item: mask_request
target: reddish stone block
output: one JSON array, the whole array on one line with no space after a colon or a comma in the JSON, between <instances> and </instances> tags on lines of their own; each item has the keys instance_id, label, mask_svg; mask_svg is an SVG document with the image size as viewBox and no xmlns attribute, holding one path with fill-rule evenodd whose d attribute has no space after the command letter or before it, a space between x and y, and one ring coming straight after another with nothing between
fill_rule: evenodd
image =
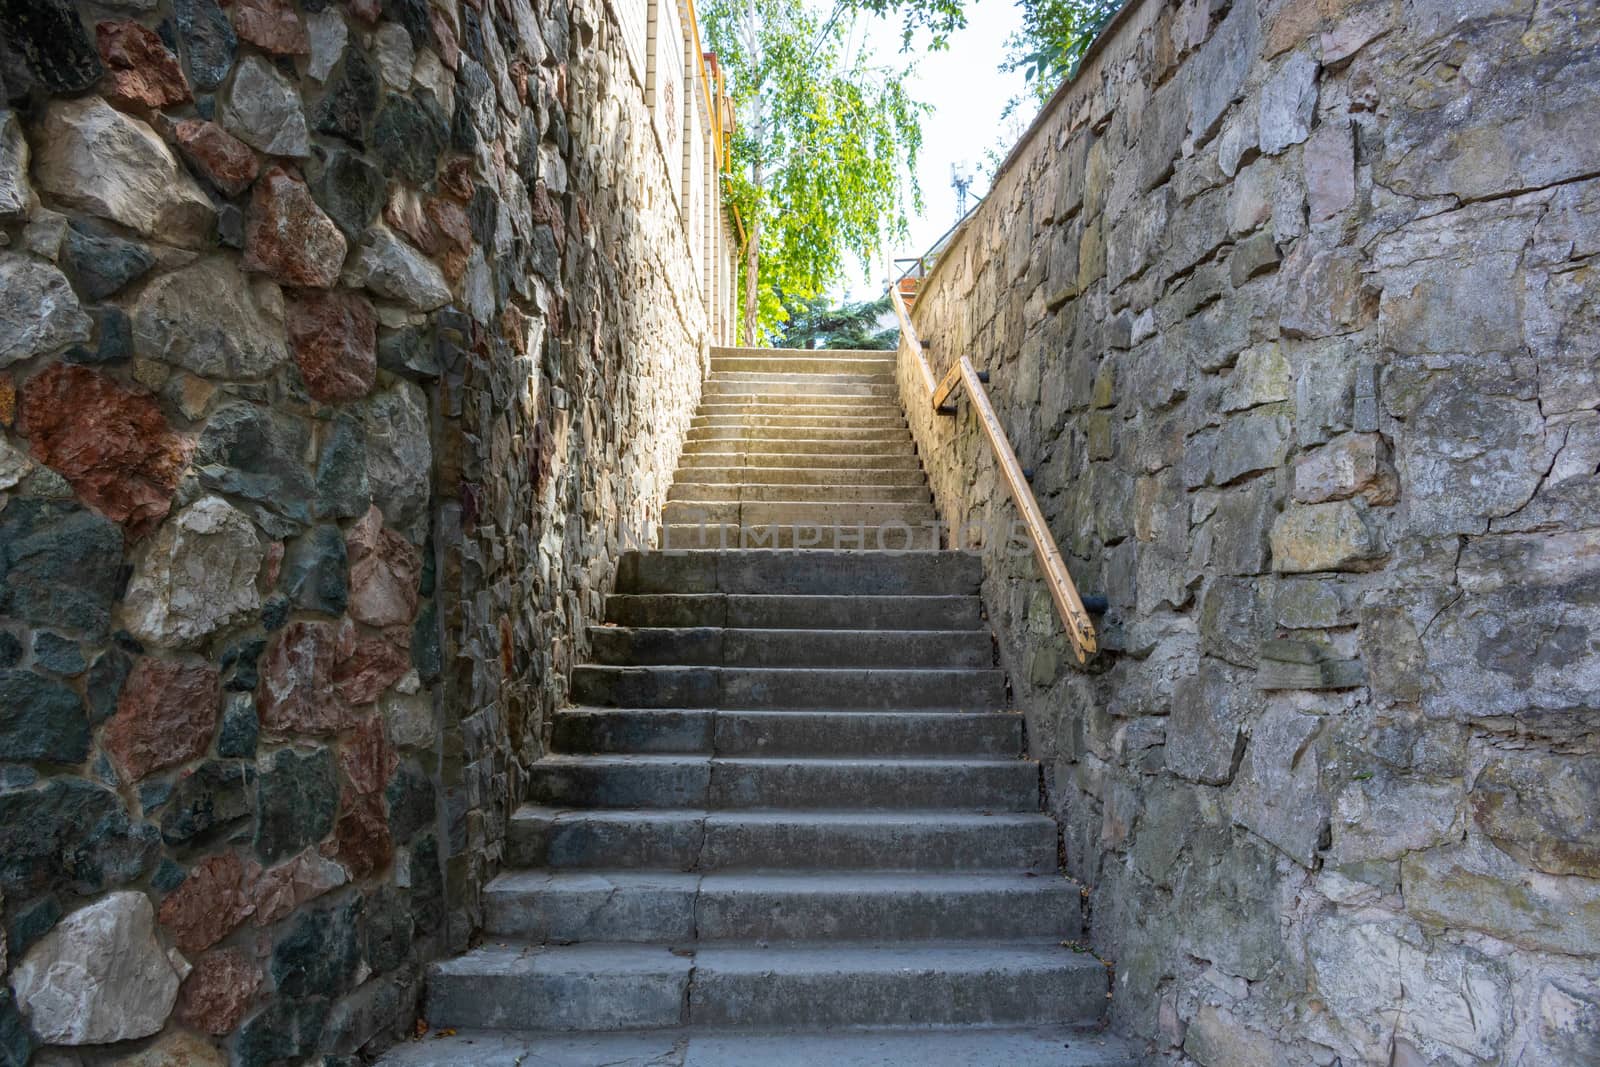
<instances>
[{"instance_id":1,"label":"reddish stone block","mask_svg":"<svg viewBox=\"0 0 1600 1067\"><path fill-rule=\"evenodd\" d=\"M310 53L310 37L306 27L288 0L234 0L233 23L239 37L256 45L266 51L282 55L302 55Z\"/></svg>"},{"instance_id":2,"label":"reddish stone block","mask_svg":"<svg viewBox=\"0 0 1600 1067\"><path fill-rule=\"evenodd\" d=\"M177 59L156 33L133 21L107 21L97 24L97 46L107 69L107 95L114 101L127 106L148 108L154 110L189 101L192 95Z\"/></svg>"},{"instance_id":3,"label":"reddish stone block","mask_svg":"<svg viewBox=\"0 0 1600 1067\"><path fill-rule=\"evenodd\" d=\"M437 43L440 57L445 66L453 72L459 68L460 49L456 33L450 22L437 7L431 7L430 12L430 19Z\"/></svg>"},{"instance_id":4,"label":"reddish stone block","mask_svg":"<svg viewBox=\"0 0 1600 1067\"><path fill-rule=\"evenodd\" d=\"M472 177L472 161L465 157L456 157L447 162L437 181L440 190L464 203L470 203L474 193Z\"/></svg>"},{"instance_id":5,"label":"reddish stone block","mask_svg":"<svg viewBox=\"0 0 1600 1067\"><path fill-rule=\"evenodd\" d=\"M255 925L264 927L290 914L304 904L346 883L350 878L342 865L309 850L264 872L257 883L255 893Z\"/></svg>"},{"instance_id":6,"label":"reddish stone block","mask_svg":"<svg viewBox=\"0 0 1600 1067\"><path fill-rule=\"evenodd\" d=\"M335 690L340 700L353 708L373 703L379 696L411 669L408 649L379 636L365 635L356 639L352 653L338 664L334 679Z\"/></svg>"},{"instance_id":7,"label":"reddish stone block","mask_svg":"<svg viewBox=\"0 0 1600 1067\"><path fill-rule=\"evenodd\" d=\"M436 235L436 247L432 251L439 255L443 269L452 282L458 281L464 272L471 255L473 239L470 219L461 205L451 200L431 198L425 206L426 214Z\"/></svg>"},{"instance_id":8,"label":"reddish stone block","mask_svg":"<svg viewBox=\"0 0 1600 1067\"><path fill-rule=\"evenodd\" d=\"M250 888L259 875L259 866L242 861L237 854L230 852L205 858L192 868L183 883L163 900L159 910L159 921L171 934L179 950L194 957L217 944L253 913L254 905Z\"/></svg>"},{"instance_id":9,"label":"reddish stone block","mask_svg":"<svg viewBox=\"0 0 1600 1067\"><path fill-rule=\"evenodd\" d=\"M238 195L250 186L259 173L259 159L250 147L230 134L217 123L195 119L185 119L176 124L174 131L179 148L199 172L215 187L230 197Z\"/></svg>"},{"instance_id":10,"label":"reddish stone block","mask_svg":"<svg viewBox=\"0 0 1600 1067\"><path fill-rule=\"evenodd\" d=\"M262 970L254 959L242 949L229 948L211 952L199 958L180 989L177 1010L178 1020L198 1030L218 1037L231 1033L241 1022L263 980Z\"/></svg>"},{"instance_id":11,"label":"reddish stone block","mask_svg":"<svg viewBox=\"0 0 1600 1067\"><path fill-rule=\"evenodd\" d=\"M322 846L323 854L335 858L348 869L353 879L361 879L386 868L393 857L393 844L382 796L373 794L347 796L337 823L334 839Z\"/></svg>"},{"instance_id":12,"label":"reddish stone block","mask_svg":"<svg viewBox=\"0 0 1600 1067\"><path fill-rule=\"evenodd\" d=\"M371 626L382 628L405 625L413 621L417 609L422 563L420 551L402 536L382 526L382 512L375 505L348 533L346 543L350 566L350 587L349 610L352 617Z\"/></svg>"},{"instance_id":13,"label":"reddish stone block","mask_svg":"<svg viewBox=\"0 0 1600 1067\"><path fill-rule=\"evenodd\" d=\"M369 393L376 381L376 317L367 299L348 291L330 293L306 289L290 299L286 307L287 332L299 368L311 397L325 404L358 400Z\"/></svg>"},{"instance_id":14,"label":"reddish stone block","mask_svg":"<svg viewBox=\"0 0 1600 1067\"><path fill-rule=\"evenodd\" d=\"M257 702L261 725L267 732L281 736L291 734L328 735L345 729L353 718L348 708L333 690L334 674L344 651L338 627L328 622L292 622L276 635L263 658L261 687Z\"/></svg>"},{"instance_id":15,"label":"reddish stone block","mask_svg":"<svg viewBox=\"0 0 1600 1067\"><path fill-rule=\"evenodd\" d=\"M194 444L171 429L154 399L81 367L56 363L24 386L21 407L22 432L29 440L34 457L62 474L84 501L139 537L155 527L169 511L171 499Z\"/></svg>"},{"instance_id":16,"label":"reddish stone block","mask_svg":"<svg viewBox=\"0 0 1600 1067\"><path fill-rule=\"evenodd\" d=\"M374 714L365 719L357 728L353 739L345 745L340 754L340 764L356 793L362 795L376 795L382 793L399 764L398 756L388 742L384 717Z\"/></svg>"},{"instance_id":17,"label":"reddish stone block","mask_svg":"<svg viewBox=\"0 0 1600 1067\"><path fill-rule=\"evenodd\" d=\"M347 252L347 242L335 223L319 208L304 181L279 166L272 166L256 184L247 218L244 263L245 269L267 273L283 283L300 287L329 288L336 283Z\"/></svg>"},{"instance_id":18,"label":"reddish stone block","mask_svg":"<svg viewBox=\"0 0 1600 1067\"><path fill-rule=\"evenodd\" d=\"M221 691L218 671L207 665L187 665L142 657L135 665L124 684L115 714L106 730L105 746L127 780L136 781L152 771L194 760L207 752L216 724Z\"/></svg>"}]
</instances>

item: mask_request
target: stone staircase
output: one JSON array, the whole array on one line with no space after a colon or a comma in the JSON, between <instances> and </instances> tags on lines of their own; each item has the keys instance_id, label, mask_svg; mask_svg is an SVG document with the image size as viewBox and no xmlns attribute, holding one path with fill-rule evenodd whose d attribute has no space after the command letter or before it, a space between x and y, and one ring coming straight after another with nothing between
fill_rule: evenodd
<instances>
[{"instance_id":1,"label":"stone staircase","mask_svg":"<svg viewBox=\"0 0 1600 1067\"><path fill-rule=\"evenodd\" d=\"M1023 720L1005 712L1005 687L981 613L979 557L950 551L772 550L732 547L625 556L604 625L592 630L594 662L574 671L571 706L554 722L552 753L533 767L528 800L509 826L508 869L488 886L482 947L430 969L425 1010L429 1025L456 1033L400 1046L383 1061L391 1065L658 1064L1036 1064L1132 1067L1140 1058L1100 1030L1110 988L1107 967L1075 946L1083 923L1081 888L1058 872L1056 825L1041 811L1039 767L1024 757ZM839 530L889 530L932 521L931 499L890 383L890 358L880 353L781 353L720 350L666 514L668 534L747 544L760 525L789 524L789 543L810 544L819 511Z\"/></svg>"}]
</instances>

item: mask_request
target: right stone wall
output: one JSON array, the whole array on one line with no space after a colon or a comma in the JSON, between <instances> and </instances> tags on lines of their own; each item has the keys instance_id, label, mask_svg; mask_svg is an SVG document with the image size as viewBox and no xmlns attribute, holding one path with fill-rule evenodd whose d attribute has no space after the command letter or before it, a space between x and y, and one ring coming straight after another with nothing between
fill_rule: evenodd
<instances>
[{"instance_id":1,"label":"right stone wall","mask_svg":"<svg viewBox=\"0 0 1600 1067\"><path fill-rule=\"evenodd\" d=\"M925 285L913 315L937 375L963 352L991 374L990 392L1082 590L1109 597L1098 660L1078 671L1031 558L1004 543L1014 512L966 401L953 419L932 414L909 352L900 361L908 410L946 522L981 527L989 611L1061 824L1069 873L1089 884L1095 949L1114 963L1116 1023L1208 1067L1600 1063L1600 98L1600 14L1592 3L1537 0L1198 0L1133 3L1017 150Z\"/></svg>"}]
</instances>

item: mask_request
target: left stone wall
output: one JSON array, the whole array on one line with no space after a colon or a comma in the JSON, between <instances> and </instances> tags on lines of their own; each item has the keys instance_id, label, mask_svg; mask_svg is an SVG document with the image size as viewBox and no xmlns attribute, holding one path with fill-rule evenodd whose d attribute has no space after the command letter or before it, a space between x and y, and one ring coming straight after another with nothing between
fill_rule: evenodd
<instances>
[{"instance_id":1,"label":"left stone wall","mask_svg":"<svg viewBox=\"0 0 1600 1067\"><path fill-rule=\"evenodd\" d=\"M696 401L708 342L703 298L639 87L611 11L593 0L231 0L37 0L0 5L0 775L0 1064L338 1062L411 1026L424 962L468 943L526 763L535 759L629 535L649 535Z\"/></svg>"}]
</instances>

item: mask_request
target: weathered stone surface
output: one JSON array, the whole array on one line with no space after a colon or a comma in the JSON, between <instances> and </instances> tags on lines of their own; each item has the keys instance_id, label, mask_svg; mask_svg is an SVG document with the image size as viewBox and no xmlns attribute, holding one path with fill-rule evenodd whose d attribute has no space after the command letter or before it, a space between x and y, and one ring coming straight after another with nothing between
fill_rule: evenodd
<instances>
[{"instance_id":1,"label":"weathered stone surface","mask_svg":"<svg viewBox=\"0 0 1600 1067\"><path fill-rule=\"evenodd\" d=\"M318 132L340 137L358 148L364 146L366 127L377 107L379 90L378 79L361 49L353 47L346 49L338 72L316 110L313 120Z\"/></svg>"},{"instance_id":2,"label":"weathered stone surface","mask_svg":"<svg viewBox=\"0 0 1600 1067\"><path fill-rule=\"evenodd\" d=\"M219 109L220 121L232 134L248 144L270 155L304 157L310 154L309 134L298 91L286 78L260 57L251 55L241 61Z\"/></svg>"},{"instance_id":3,"label":"weathered stone surface","mask_svg":"<svg viewBox=\"0 0 1600 1067\"><path fill-rule=\"evenodd\" d=\"M227 1059L223 1052L199 1036L173 1029L138 1052L119 1058L115 1067L227 1067Z\"/></svg>"},{"instance_id":4,"label":"weathered stone surface","mask_svg":"<svg viewBox=\"0 0 1600 1067\"><path fill-rule=\"evenodd\" d=\"M192 98L178 60L154 32L133 21L109 21L99 23L96 29L98 50L108 70L108 96L125 105L156 110L185 102Z\"/></svg>"},{"instance_id":5,"label":"weathered stone surface","mask_svg":"<svg viewBox=\"0 0 1600 1067\"><path fill-rule=\"evenodd\" d=\"M1295 573L1354 569L1382 555L1382 550L1378 535L1362 509L1347 501L1289 507L1274 521L1270 537L1274 570L1283 573Z\"/></svg>"},{"instance_id":6,"label":"weathered stone surface","mask_svg":"<svg viewBox=\"0 0 1600 1067\"><path fill-rule=\"evenodd\" d=\"M311 58L307 70L308 75L317 82L325 82L344 52L348 38L348 28L341 12L336 9L326 9L321 11L307 12L306 25Z\"/></svg>"},{"instance_id":7,"label":"weathered stone surface","mask_svg":"<svg viewBox=\"0 0 1600 1067\"><path fill-rule=\"evenodd\" d=\"M1321 764L1316 743L1323 726L1318 718L1281 705L1269 705L1256 720L1238 772L1232 803L1233 819L1308 868L1326 838L1330 805L1318 782Z\"/></svg>"},{"instance_id":8,"label":"weathered stone surface","mask_svg":"<svg viewBox=\"0 0 1600 1067\"><path fill-rule=\"evenodd\" d=\"M173 785L172 796L161 813L160 825L163 840L171 846L199 847L220 839L228 839L245 828L245 822L253 813L255 787L253 766L228 760L212 760L179 775Z\"/></svg>"},{"instance_id":9,"label":"weathered stone surface","mask_svg":"<svg viewBox=\"0 0 1600 1067\"><path fill-rule=\"evenodd\" d=\"M128 781L136 781L151 772L198 758L208 750L216 725L221 683L216 669L204 664L191 665L143 657L135 665L122 690L118 708L107 729L105 744Z\"/></svg>"},{"instance_id":10,"label":"weathered stone surface","mask_svg":"<svg viewBox=\"0 0 1600 1067\"><path fill-rule=\"evenodd\" d=\"M1227 1009L1208 1004L1202 1006L1189 1026L1183 1044L1183 1052L1205 1067L1275 1067L1282 1062L1277 1046L1268 1036L1250 1028Z\"/></svg>"},{"instance_id":11,"label":"weathered stone surface","mask_svg":"<svg viewBox=\"0 0 1600 1067\"><path fill-rule=\"evenodd\" d=\"M125 240L75 220L66 231L60 263L75 280L85 296L92 300L100 300L112 295L147 273L155 265L156 259L146 246L138 242Z\"/></svg>"},{"instance_id":12,"label":"weathered stone surface","mask_svg":"<svg viewBox=\"0 0 1600 1067\"><path fill-rule=\"evenodd\" d=\"M206 377L240 380L267 377L286 357L283 300L277 285L245 275L231 259L217 257L202 259L192 265L160 277L146 287L134 311L134 337L139 353Z\"/></svg>"},{"instance_id":13,"label":"weathered stone surface","mask_svg":"<svg viewBox=\"0 0 1600 1067\"><path fill-rule=\"evenodd\" d=\"M374 36L374 52L380 76L386 88L396 92L404 92L410 88L412 71L415 60L415 54L410 35L403 25L393 22L387 22L380 25Z\"/></svg>"},{"instance_id":14,"label":"weathered stone surface","mask_svg":"<svg viewBox=\"0 0 1600 1067\"><path fill-rule=\"evenodd\" d=\"M98 639L109 630L112 605L120 590L124 540L122 530L105 518L62 502L18 499L0 509L0 610L22 621L75 630Z\"/></svg>"},{"instance_id":15,"label":"weathered stone surface","mask_svg":"<svg viewBox=\"0 0 1600 1067\"><path fill-rule=\"evenodd\" d=\"M1338 913L1319 925L1308 945L1319 990L1339 1026L1368 1058L1384 1058L1396 1047L1415 1049L1409 1056L1447 1055L1454 1059L1464 1054L1484 1061L1496 1059L1511 1029L1507 1001L1511 976L1505 964L1467 948L1424 941L1411 923L1355 913ZM1397 1016L1387 1007L1403 1000L1410 1008Z\"/></svg>"},{"instance_id":16,"label":"weathered stone surface","mask_svg":"<svg viewBox=\"0 0 1600 1067\"><path fill-rule=\"evenodd\" d=\"M323 746L308 750L279 749L260 770L255 849L264 861L270 862L290 855L326 837L333 830L339 796L332 753Z\"/></svg>"},{"instance_id":17,"label":"weathered stone surface","mask_svg":"<svg viewBox=\"0 0 1600 1067\"><path fill-rule=\"evenodd\" d=\"M1331 250L1316 249L1308 242L1301 242L1287 257L1280 271L1284 283L1280 322L1284 335L1291 337L1318 338L1351 332L1372 319L1375 310L1372 297L1365 287L1358 254L1345 249Z\"/></svg>"},{"instance_id":18,"label":"weathered stone surface","mask_svg":"<svg viewBox=\"0 0 1600 1067\"><path fill-rule=\"evenodd\" d=\"M408 537L415 544L421 544L425 531L433 462L427 401L420 388L410 382L398 381L392 387L374 394L366 404L367 474L374 504L380 509L389 525Z\"/></svg>"},{"instance_id":19,"label":"weathered stone surface","mask_svg":"<svg viewBox=\"0 0 1600 1067\"><path fill-rule=\"evenodd\" d=\"M87 758L89 744L89 726L82 699L71 688L24 670L0 669L0 759L19 762L38 760L66 764L79 764Z\"/></svg>"},{"instance_id":20,"label":"weathered stone surface","mask_svg":"<svg viewBox=\"0 0 1600 1067\"><path fill-rule=\"evenodd\" d=\"M1244 699L1246 691L1240 673L1210 658L1202 661L1198 675L1180 682L1173 695L1172 709L1168 722L1164 755L1167 769L1181 778L1212 785L1224 785L1232 780L1245 750L1244 726L1250 709Z\"/></svg>"},{"instance_id":21,"label":"weathered stone surface","mask_svg":"<svg viewBox=\"0 0 1600 1067\"><path fill-rule=\"evenodd\" d=\"M387 868L393 857L393 843L381 793L346 797L336 827L334 840L324 847L325 852L335 857L350 871L353 878L364 878Z\"/></svg>"},{"instance_id":22,"label":"weathered stone surface","mask_svg":"<svg viewBox=\"0 0 1600 1067\"><path fill-rule=\"evenodd\" d=\"M1345 124L1329 123L1319 127L1306 143L1304 160L1311 222L1315 223L1329 220L1349 208L1354 201L1356 190L1354 147L1351 130Z\"/></svg>"},{"instance_id":23,"label":"weathered stone surface","mask_svg":"<svg viewBox=\"0 0 1600 1067\"><path fill-rule=\"evenodd\" d=\"M257 883L255 897L255 922L257 926L269 926L297 910L303 905L348 882L350 877L341 865L320 855L314 850L309 849L289 860L265 871Z\"/></svg>"},{"instance_id":24,"label":"weathered stone surface","mask_svg":"<svg viewBox=\"0 0 1600 1067\"><path fill-rule=\"evenodd\" d=\"M433 181L439 160L449 140L448 124L444 116L427 100L418 101L406 96L391 95L386 98L374 124L373 137L376 153L385 168L417 186L424 186Z\"/></svg>"},{"instance_id":25,"label":"weathered stone surface","mask_svg":"<svg viewBox=\"0 0 1600 1067\"><path fill-rule=\"evenodd\" d=\"M1247 349L1239 355L1235 368L1229 376L1221 401L1221 411L1234 412L1269 403L1285 401L1291 397L1291 369L1278 344L1266 344Z\"/></svg>"},{"instance_id":26,"label":"weathered stone surface","mask_svg":"<svg viewBox=\"0 0 1600 1067\"><path fill-rule=\"evenodd\" d=\"M410 624L415 617L422 564L421 555L413 545L398 535L382 527L382 513L374 506L351 531L347 539L351 568L350 614L357 620L379 628Z\"/></svg>"},{"instance_id":27,"label":"weathered stone surface","mask_svg":"<svg viewBox=\"0 0 1600 1067\"><path fill-rule=\"evenodd\" d=\"M364 427L358 419L345 414L334 422L323 440L316 471L316 510L319 517L351 518L365 514L371 501L371 491L366 468L366 440Z\"/></svg>"},{"instance_id":28,"label":"weathered stone surface","mask_svg":"<svg viewBox=\"0 0 1600 1067\"><path fill-rule=\"evenodd\" d=\"M181 951L191 955L202 953L225 938L252 913L254 906L250 892L251 884L260 871L231 851L207 857L191 869L180 886L167 895L160 908L160 921Z\"/></svg>"},{"instance_id":29,"label":"weathered stone surface","mask_svg":"<svg viewBox=\"0 0 1600 1067\"><path fill-rule=\"evenodd\" d=\"M1515 385L1450 374L1434 379L1417 403L1396 456L1406 494L1406 507L1410 528L1420 536L1483 532L1490 518L1513 513L1528 502L1549 466L1550 448L1536 399L1515 395Z\"/></svg>"},{"instance_id":30,"label":"weathered stone surface","mask_svg":"<svg viewBox=\"0 0 1600 1067\"><path fill-rule=\"evenodd\" d=\"M1259 146L1264 155L1276 155L1288 147L1306 141L1317 100L1317 82L1318 64L1306 50L1294 52L1261 88L1258 121Z\"/></svg>"},{"instance_id":31,"label":"weathered stone surface","mask_svg":"<svg viewBox=\"0 0 1600 1067\"><path fill-rule=\"evenodd\" d=\"M304 420L254 404L242 403L226 406L212 415L201 436L195 459L203 486L258 503L256 518L274 536L284 536L310 521L313 485L307 462L310 452L309 428Z\"/></svg>"},{"instance_id":32,"label":"weathered stone surface","mask_svg":"<svg viewBox=\"0 0 1600 1067\"><path fill-rule=\"evenodd\" d=\"M311 53L311 40L307 29L289 0L234 0L232 11L233 24L239 37L271 53L290 55L302 55Z\"/></svg>"},{"instance_id":33,"label":"weathered stone surface","mask_svg":"<svg viewBox=\"0 0 1600 1067\"><path fill-rule=\"evenodd\" d=\"M354 288L365 288L380 297L401 303L418 311L432 311L449 302L451 293L443 274L433 262L402 241L383 225L374 225L369 229L359 250L351 257L344 283Z\"/></svg>"},{"instance_id":34,"label":"weathered stone surface","mask_svg":"<svg viewBox=\"0 0 1600 1067\"><path fill-rule=\"evenodd\" d=\"M139 120L117 111L96 96L52 102L43 112L34 139L34 177L39 189L60 203L127 226L144 236L185 247L201 247L212 229L215 215L211 202L187 174L155 131Z\"/></svg>"},{"instance_id":35,"label":"weathered stone surface","mask_svg":"<svg viewBox=\"0 0 1600 1067\"><path fill-rule=\"evenodd\" d=\"M347 990L355 976L360 960L356 923L360 902L353 902L342 907L319 909L302 913L274 947L270 964L270 973L280 992L290 997L334 996Z\"/></svg>"},{"instance_id":36,"label":"weathered stone surface","mask_svg":"<svg viewBox=\"0 0 1600 1067\"><path fill-rule=\"evenodd\" d=\"M176 999L179 977L155 937L155 914L147 896L138 892L119 892L68 915L18 962L10 979L20 1007L28 1015L30 1027L47 1043L70 1045L100 1044L150 1035L160 1031Z\"/></svg>"},{"instance_id":37,"label":"weathered stone surface","mask_svg":"<svg viewBox=\"0 0 1600 1067\"><path fill-rule=\"evenodd\" d=\"M80 498L139 537L166 516L172 496L192 450L192 442L171 430L154 398L125 389L110 379L80 367L57 364L29 381L22 394L19 419L36 458L65 477Z\"/></svg>"},{"instance_id":38,"label":"weathered stone surface","mask_svg":"<svg viewBox=\"0 0 1600 1067\"><path fill-rule=\"evenodd\" d=\"M185 118L174 126L174 135L180 149L186 157L214 187L229 197L238 196L254 182L259 171L259 160L249 146L229 133L217 122Z\"/></svg>"},{"instance_id":39,"label":"weathered stone surface","mask_svg":"<svg viewBox=\"0 0 1600 1067\"><path fill-rule=\"evenodd\" d=\"M353 708L374 703L382 693L402 678L410 668L409 649L397 644L387 636L363 635L354 639L348 654L342 657L334 672L335 691L342 702Z\"/></svg>"},{"instance_id":40,"label":"weathered stone surface","mask_svg":"<svg viewBox=\"0 0 1600 1067\"><path fill-rule=\"evenodd\" d=\"M179 31L184 41L187 64L191 80L197 90L209 92L220 87L232 65L237 45L237 38L231 25L215 0L174 0L173 6Z\"/></svg>"},{"instance_id":41,"label":"weathered stone surface","mask_svg":"<svg viewBox=\"0 0 1600 1067\"><path fill-rule=\"evenodd\" d=\"M159 839L153 828L132 823L120 799L111 791L73 776L51 780L39 788L0 792L0 889L15 899L29 899L47 891L93 895L138 879L152 866Z\"/></svg>"},{"instance_id":42,"label":"weathered stone surface","mask_svg":"<svg viewBox=\"0 0 1600 1067\"><path fill-rule=\"evenodd\" d=\"M219 1036L231 1033L241 1022L264 978L261 968L246 952L235 947L207 953L194 962L194 968L181 986L177 1008L177 1018L197 1030Z\"/></svg>"},{"instance_id":43,"label":"weathered stone surface","mask_svg":"<svg viewBox=\"0 0 1600 1067\"><path fill-rule=\"evenodd\" d=\"M51 93L75 93L89 88L102 76L103 68L80 18L68 0L33 0L27 3L12 3L0 8L0 25L9 48L19 53L41 86Z\"/></svg>"},{"instance_id":44,"label":"weathered stone surface","mask_svg":"<svg viewBox=\"0 0 1600 1067\"><path fill-rule=\"evenodd\" d=\"M265 272L287 285L327 288L337 282L347 249L345 238L333 221L319 209L302 179L274 165L256 182L246 223L246 245L243 263L247 270Z\"/></svg>"},{"instance_id":45,"label":"weathered stone surface","mask_svg":"<svg viewBox=\"0 0 1600 1067\"><path fill-rule=\"evenodd\" d=\"M1360 495L1373 505L1393 505L1398 495L1398 484L1385 441L1377 434L1346 434L1334 439L1322 447L1298 457L1295 464L1294 497L1301 502L1316 503L1345 499Z\"/></svg>"},{"instance_id":46,"label":"weathered stone surface","mask_svg":"<svg viewBox=\"0 0 1600 1067\"><path fill-rule=\"evenodd\" d=\"M1401 862L1401 880L1407 912L1423 922L1449 928L1478 930L1521 947L1584 956L1600 953L1600 889L1593 880L1552 876L1526 868L1492 845L1470 836L1465 844L1451 849L1435 849L1406 855Z\"/></svg>"},{"instance_id":47,"label":"weathered stone surface","mask_svg":"<svg viewBox=\"0 0 1600 1067\"><path fill-rule=\"evenodd\" d=\"M1574 875L1600 880L1600 811L1594 803L1600 795L1600 760L1591 757L1513 751L1494 754L1475 780L1471 801L1478 827L1499 847L1522 862L1550 875Z\"/></svg>"},{"instance_id":48,"label":"weathered stone surface","mask_svg":"<svg viewBox=\"0 0 1600 1067\"><path fill-rule=\"evenodd\" d=\"M61 676L70 677L83 673L89 666L78 643L47 631L40 631L35 634L33 649L34 664L37 669Z\"/></svg>"},{"instance_id":49,"label":"weathered stone surface","mask_svg":"<svg viewBox=\"0 0 1600 1067\"><path fill-rule=\"evenodd\" d=\"M83 313L67 279L53 266L14 253L0 252L0 368L37 355L57 350L71 344L88 340L92 321Z\"/></svg>"},{"instance_id":50,"label":"weathered stone surface","mask_svg":"<svg viewBox=\"0 0 1600 1067\"><path fill-rule=\"evenodd\" d=\"M293 622L275 635L264 660L258 707L262 728L274 734L330 734L346 728L350 720L350 712L333 691L334 670L347 654L336 625L322 622Z\"/></svg>"},{"instance_id":51,"label":"weathered stone surface","mask_svg":"<svg viewBox=\"0 0 1600 1067\"><path fill-rule=\"evenodd\" d=\"M355 792L362 795L382 795L399 764L398 757L387 741L384 715L369 715L358 724L354 738L341 751L340 766Z\"/></svg>"},{"instance_id":52,"label":"weathered stone surface","mask_svg":"<svg viewBox=\"0 0 1600 1067\"><path fill-rule=\"evenodd\" d=\"M1331 839L1327 863L1344 868L1377 860L1397 860L1406 854L1459 841L1463 830L1464 789L1452 783L1439 784L1368 772L1369 776L1349 783L1335 797L1331 815Z\"/></svg>"},{"instance_id":53,"label":"weathered stone surface","mask_svg":"<svg viewBox=\"0 0 1600 1067\"><path fill-rule=\"evenodd\" d=\"M30 152L16 112L0 107L0 220L14 220L26 216L32 206L33 196L28 180Z\"/></svg>"},{"instance_id":54,"label":"weathered stone surface","mask_svg":"<svg viewBox=\"0 0 1600 1067\"><path fill-rule=\"evenodd\" d=\"M1277 468L1283 464L1288 455L1290 423L1281 405L1264 405L1246 413L1236 415L1226 421L1218 435L1210 466L1212 484L1225 485L1255 472Z\"/></svg>"},{"instance_id":55,"label":"weathered stone surface","mask_svg":"<svg viewBox=\"0 0 1600 1067\"><path fill-rule=\"evenodd\" d=\"M181 511L156 534L137 563L125 599L125 618L128 629L141 639L163 647L191 647L256 610L261 602L255 583L266 552L249 518L219 497L207 496Z\"/></svg>"},{"instance_id":56,"label":"weathered stone surface","mask_svg":"<svg viewBox=\"0 0 1600 1067\"><path fill-rule=\"evenodd\" d=\"M349 602L349 565L345 540L337 526L324 525L315 527L290 545L286 553L282 577L284 590L296 606L303 609L337 617L343 614Z\"/></svg>"},{"instance_id":57,"label":"weathered stone surface","mask_svg":"<svg viewBox=\"0 0 1600 1067\"><path fill-rule=\"evenodd\" d=\"M358 294L347 292L328 293L304 292L289 301L287 318L289 337L302 377L311 396L324 403L340 403L359 399L371 391L376 379L376 318L369 303Z\"/></svg>"},{"instance_id":58,"label":"weathered stone surface","mask_svg":"<svg viewBox=\"0 0 1600 1067\"><path fill-rule=\"evenodd\" d=\"M359 240L382 206L386 183L383 172L364 157L343 149L335 149L330 154L320 173L312 179L312 189L317 200L349 239Z\"/></svg>"}]
</instances>

